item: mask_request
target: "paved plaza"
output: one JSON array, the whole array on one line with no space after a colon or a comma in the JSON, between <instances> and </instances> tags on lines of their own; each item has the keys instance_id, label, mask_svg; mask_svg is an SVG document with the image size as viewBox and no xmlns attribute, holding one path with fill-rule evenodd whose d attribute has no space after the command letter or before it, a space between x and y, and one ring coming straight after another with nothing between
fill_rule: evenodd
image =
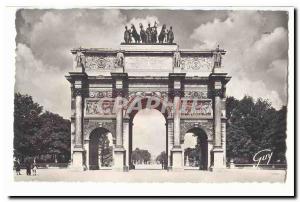
<instances>
[{"instance_id":1,"label":"paved plaza","mask_svg":"<svg viewBox=\"0 0 300 202\"><path fill-rule=\"evenodd\" d=\"M50 182L61 181L74 182L78 181L83 182L180 182L203 183L226 182L278 182L282 183L285 181L286 171L284 170L267 170L245 169L226 169L221 171L209 172L211 171L188 170L175 172L162 170L132 170L128 172L118 172L110 170L91 170L83 172L66 169L59 169L53 168L51 169L39 169L37 172L37 176L27 176L25 170L21 171L22 175L14 175L15 181L46 181Z\"/></svg>"}]
</instances>

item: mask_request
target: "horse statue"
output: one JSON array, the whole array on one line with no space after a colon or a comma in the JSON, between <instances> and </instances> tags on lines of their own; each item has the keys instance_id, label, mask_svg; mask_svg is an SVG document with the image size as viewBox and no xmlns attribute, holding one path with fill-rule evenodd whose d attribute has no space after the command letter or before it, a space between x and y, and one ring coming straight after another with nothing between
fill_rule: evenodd
<instances>
[{"instance_id":1,"label":"horse statue","mask_svg":"<svg viewBox=\"0 0 300 202\"><path fill-rule=\"evenodd\" d=\"M143 28L143 26L140 22L140 36L142 43L146 43L146 37L147 39L146 32Z\"/></svg>"},{"instance_id":2,"label":"horse statue","mask_svg":"<svg viewBox=\"0 0 300 202\"><path fill-rule=\"evenodd\" d=\"M166 36L166 26L167 25L163 24L161 31L158 37L159 43L163 43Z\"/></svg>"},{"instance_id":3,"label":"horse statue","mask_svg":"<svg viewBox=\"0 0 300 202\"><path fill-rule=\"evenodd\" d=\"M131 27L132 31L131 32L133 39L134 37L135 43L140 43L140 36L137 32L135 27L132 23Z\"/></svg>"}]
</instances>

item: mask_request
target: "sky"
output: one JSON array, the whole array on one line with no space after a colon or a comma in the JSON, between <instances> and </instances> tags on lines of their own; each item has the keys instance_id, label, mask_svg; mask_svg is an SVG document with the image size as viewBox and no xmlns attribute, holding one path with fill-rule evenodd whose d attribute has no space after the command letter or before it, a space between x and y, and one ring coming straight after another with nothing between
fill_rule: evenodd
<instances>
[{"instance_id":1,"label":"sky","mask_svg":"<svg viewBox=\"0 0 300 202\"><path fill-rule=\"evenodd\" d=\"M223 59L224 71L233 77L227 86L227 95L240 99L245 95L249 95L255 98L261 97L269 100L276 109L287 103L288 41L288 13L283 11L223 11L184 10L110 9L80 9L58 10L21 9L16 12L16 76L15 91L32 96L35 101L42 105L44 109L59 114L65 118L70 118L70 85L64 76L72 69L72 57L70 50L76 47L117 48L123 39L124 26L133 23L137 26L140 22L144 24L158 22L160 27L164 24L172 26L175 37L175 41L181 48L194 49L214 49L218 44L228 52Z\"/></svg>"}]
</instances>

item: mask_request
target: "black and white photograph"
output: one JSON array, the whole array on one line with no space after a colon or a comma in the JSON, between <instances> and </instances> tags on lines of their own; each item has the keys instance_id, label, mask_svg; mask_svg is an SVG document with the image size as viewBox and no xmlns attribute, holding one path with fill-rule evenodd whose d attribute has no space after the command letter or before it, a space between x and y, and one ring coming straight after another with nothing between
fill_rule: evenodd
<instances>
[{"instance_id":1,"label":"black and white photograph","mask_svg":"<svg viewBox=\"0 0 300 202\"><path fill-rule=\"evenodd\" d=\"M14 30L11 68L13 73L11 94L12 100L11 145L7 145L8 155L5 161L9 163L10 181L11 195L27 195L22 187L31 186L75 186L80 187L93 186L92 191L81 190L80 195L115 195L113 189L108 192L97 190L96 186L103 187L108 190L115 185L127 187L138 186L177 187L173 190L199 186L198 192L191 195L214 196L211 191L204 191L203 186L216 192L223 187L236 186L242 188L247 185L269 188L273 186L286 187L282 192L289 190L289 195L293 195L294 171L294 70L293 57L294 10L290 7L225 7L144 7L95 7L57 8L15 7L11 10ZM247 192L241 192L236 195L251 195L258 190L248 188ZM49 190L36 195L50 194ZM235 196L233 189L228 194ZM33 189L28 195L35 195ZM271 191L264 194L273 196ZM60 196L65 194L57 191ZM72 192L66 191L67 196Z\"/></svg>"}]
</instances>

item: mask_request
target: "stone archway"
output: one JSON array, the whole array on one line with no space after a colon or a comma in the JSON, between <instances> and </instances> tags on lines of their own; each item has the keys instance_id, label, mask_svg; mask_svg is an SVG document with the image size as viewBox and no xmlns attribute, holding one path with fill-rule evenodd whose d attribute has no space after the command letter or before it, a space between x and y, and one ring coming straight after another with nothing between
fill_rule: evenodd
<instances>
[{"instance_id":1,"label":"stone archway","mask_svg":"<svg viewBox=\"0 0 300 202\"><path fill-rule=\"evenodd\" d=\"M194 127L194 128L189 129L185 134L184 140L186 141L186 138L187 134L192 134L192 136L196 138L196 145L192 148L185 148L184 153L184 163L186 167L190 166L191 167L196 167L201 170L208 170L209 160L208 138L206 132L202 129L198 127Z\"/></svg>"},{"instance_id":2,"label":"stone archway","mask_svg":"<svg viewBox=\"0 0 300 202\"><path fill-rule=\"evenodd\" d=\"M109 130L106 129L101 127L98 127L91 132L89 136L89 140L88 159L88 166L90 170L95 170L112 167L113 163L113 144L112 135Z\"/></svg>"},{"instance_id":3,"label":"stone archway","mask_svg":"<svg viewBox=\"0 0 300 202\"><path fill-rule=\"evenodd\" d=\"M138 97L144 98L155 97L161 100L160 106L154 107L160 111L161 107L165 109L166 129L168 167L173 170L183 170L183 160L182 139L186 131L193 127L201 126L208 138L208 146L210 153L207 160L211 169L222 169L226 167L226 110L225 106L226 86L231 77L221 70L221 63L216 63L215 59L225 55L226 51L220 49L212 50L181 50L177 44L137 45L122 44L118 49L73 49L74 61L73 71L66 76L71 85L71 121L72 131L71 136L72 168L82 170L89 164L89 132L97 127L107 128L113 135L115 147L114 152L114 170L127 171L129 166L130 134L132 130L132 119L138 110L128 113L126 103L131 103L131 99ZM115 110L115 104L122 103L120 110ZM122 66L115 62L122 58ZM177 110L177 107L183 107L184 110ZM78 59L85 63L78 63Z\"/></svg>"},{"instance_id":4,"label":"stone archway","mask_svg":"<svg viewBox=\"0 0 300 202\"><path fill-rule=\"evenodd\" d=\"M158 105L154 107L148 107L147 104L148 99L153 99L153 97L149 97L145 96L147 97L139 97L134 100L137 101L137 102L135 106L139 105L140 106L139 110L136 106L132 111L127 109L126 114L129 118L129 138L128 143L129 143L128 147L129 149L128 156L129 168L130 170L135 169L135 167L133 163L132 154L132 153L135 148L133 148L133 132L134 134L133 125L134 119L138 113L139 113L143 110L148 109L152 111L153 110L154 110L160 113L164 118L165 131L164 133L165 139L164 137L165 145L164 143L166 157L168 157L168 127L167 120L169 109L167 105L158 98L157 97L157 101L159 101ZM168 159L167 159L161 163L164 164L160 167L163 169L167 169L168 167Z\"/></svg>"}]
</instances>

